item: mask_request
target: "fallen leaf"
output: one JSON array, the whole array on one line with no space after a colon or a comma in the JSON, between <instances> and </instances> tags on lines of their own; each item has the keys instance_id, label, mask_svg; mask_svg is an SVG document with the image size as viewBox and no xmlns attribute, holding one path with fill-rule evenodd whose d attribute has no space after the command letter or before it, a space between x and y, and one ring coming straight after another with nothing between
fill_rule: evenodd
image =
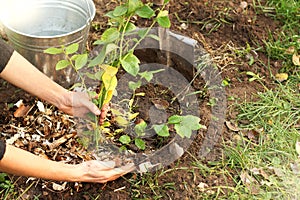
<instances>
[{"instance_id":1,"label":"fallen leaf","mask_svg":"<svg viewBox=\"0 0 300 200\"><path fill-rule=\"evenodd\" d=\"M19 117L23 117L27 115L31 109L33 107L29 106L25 106L24 104L20 104L18 108L14 113L14 117L18 118Z\"/></svg>"},{"instance_id":2,"label":"fallen leaf","mask_svg":"<svg viewBox=\"0 0 300 200\"><path fill-rule=\"evenodd\" d=\"M61 185L53 182L52 187L55 191L60 191L65 190L67 182L65 182Z\"/></svg>"},{"instance_id":3,"label":"fallen leaf","mask_svg":"<svg viewBox=\"0 0 300 200\"><path fill-rule=\"evenodd\" d=\"M298 154L298 157L300 157L300 142L298 141L297 141L295 146L297 154Z\"/></svg>"},{"instance_id":4,"label":"fallen leaf","mask_svg":"<svg viewBox=\"0 0 300 200\"><path fill-rule=\"evenodd\" d=\"M294 64L294 65L299 66L300 66L300 55L297 55L297 53L294 53L292 59L292 60Z\"/></svg>"},{"instance_id":5,"label":"fallen leaf","mask_svg":"<svg viewBox=\"0 0 300 200\"><path fill-rule=\"evenodd\" d=\"M294 54L295 50L295 47L294 46L290 46L289 48L285 50L285 54L289 54L290 55Z\"/></svg>"},{"instance_id":6,"label":"fallen leaf","mask_svg":"<svg viewBox=\"0 0 300 200\"><path fill-rule=\"evenodd\" d=\"M157 109L162 110L164 110L169 107L169 102L165 100L157 98L152 100L151 101Z\"/></svg>"},{"instance_id":7,"label":"fallen leaf","mask_svg":"<svg viewBox=\"0 0 300 200\"><path fill-rule=\"evenodd\" d=\"M300 168L298 163L290 163L290 166L292 170L295 175L300 175Z\"/></svg>"},{"instance_id":8,"label":"fallen leaf","mask_svg":"<svg viewBox=\"0 0 300 200\"><path fill-rule=\"evenodd\" d=\"M247 133L247 135L248 139L253 140L257 139L260 133L258 131L254 130L249 130Z\"/></svg>"},{"instance_id":9,"label":"fallen leaf","mask_svg":"<svg viewBox=\"0 0 300 200\"><path fill-rule=\"evenodd\" d=\"M288 78L288 74L286 73L279 73L275 75L275 79L280 82L286 81Z\"/></svg>"},{"instance_id":10,"label":"fallen leaf","mask_svg":"<svg viewBox=\"0 0 300 200\"><path fill-rule=\"evenodd\" d=\"M228 129L232 131L236 132L240 131L240 128L235 124L233 124L233 123L229 121L225 121L225 123Z\"/></svg>"},{"instance_id":11,"label":"fallen leaf","mask_svg":"<svg viewBox=\"0 0 300 200\"><path fill-rule=\"evenodd\" d=\"M200 191L203 192L206 190L204 189L209 187L206 183L200 182L197 187L197 189L198 187Z\"/></svg>"},{"instance_id":12,"label":"fallen leaf","mask_svg":"<svg viewBox=\"0 0 300 200\"><path fill-rule=\"evenodd\" d=\"M129 122L126 118L121 116L117 116L115 119L115 120L119 126L123 127L127 127L129 123Z\"/></svg>"},{"instance_id":13,"label":"fallen leaf","mask_svg":"<svg viewBox=\"0 0 300 200\"><path fill-rule=\"evenodd\" d=\"M250 168L250 173L251 171L253 175L260 175L266 179L270 178L269 177L267 173L261 168L252 168L251 170Z\"/></svg>"},{"instance_id":14,"label":"fallen leaf","mask_svg":"<svg viewBox=\"0 0 300 200\"><path fill-rule=\"evenodd\" d=\"M259 184L256 179L255 179L251 176L247 173L249 172L243 171L240 176L241 179L243 183L252 195L253 194L258 194L259 192Z\"/></svg>"}]
</instances>

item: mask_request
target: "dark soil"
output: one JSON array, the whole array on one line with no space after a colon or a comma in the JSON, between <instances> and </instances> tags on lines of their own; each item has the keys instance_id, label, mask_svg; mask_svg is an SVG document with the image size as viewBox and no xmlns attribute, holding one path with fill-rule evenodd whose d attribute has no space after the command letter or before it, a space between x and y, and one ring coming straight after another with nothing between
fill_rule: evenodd
<instances>
[{"instance_id":1,"label":"dark soil","mask_svg":"<svg viewBox=\"0 0 300 200\"><path fill-rule=\"evenodd\" d=\"M169 8L171 15L172 25L171 29L198 41L211 56L221 71L221 76L229 81L230 86L226 87L227 97L234 97L240 101L252 99L257 92L263 91L263 87L257 82L249 82L245 72L250 71L264 76L264 83L266 87L272 87L273 81L267 68L268 58L263 52L251 52L247 53L261 61L250 65L248 55L238 57L231 48L245 48L248 43L252 47L263 46L263 41L268 39L268 33L273 32L280 27L280 24L269 17L255 12L251 0L247 1L248 5L245 9L240 7L240 1L230 1L187 0L183 2L171 1ZM10 176L14 183L16 189L20 194L33 183L32 187L20 198L23 199L58 199L86 200L93 199L148 199L155 195L146 184L139 183L139 187L132 183L140 178L140 174L129 174L122 178L106 184L74 183L68 183L63 191L54 191L52 187L52 181L42 180L29 180L25 177ZM178 170L183 167L190 167L195 160L191 155L199 158L199 149L206 134L206 130L200 130L187 152L177 161L164 169L178 169L163 175L158 178L156 193L164 199L196 199L201 191L196 187L200 182L205 183L209 186L227 185L235 187L231 176L235 176L234 172L226 175L217 173L207 174L199 169L194 169L194 174L187 170ZM1 110L0 117L0 125L4 127L10 123L23 123L24 118L16 119L12 116L16 108L7 106L8 104L15 103L22 98L27 105L34 105L35 98L23 91L3 82L0 91ZM116 2L105 0L95 0L97 12L94 22L95 26L91 29L88 49L93 49L91 43L101 35L106 21L102 14L116 6ZM205 164L212 161L221 161L223 154L222 141L230 141L233 133L223 125L222 136L210 153L200 160ZM61 160L71 157L78 161L89 158L89 155L77 156L65 155L63 151L71 152L67 149L74 145L80 153L80 146L74 139L63 145L58 153L47 150L43 153L50 159ZM208 126L211 118L211 109L209 105L209 93L205 93L197 97L201 103L200 110L201 123ZM234 121L237 113L232 108L228 106L226 121ZM271 70L274 75L279 69L280 64L275 60L271 60ZM140 105L146 108L153 106L153 101L146 99L140 99ZM142 90L153 98L158 98L156 94L149 94L153 89L153 85L149 85ZM198 84L194 85L195 89L203 91L204 81L198 78ZM38 144L20 146L20 147L34 152ZM143 119L147 121L148 115L143 109L138 109ZM140 20L134 23L140 26L147 26L147 21ZM166 183L173 183L173 187L168 187ZM159 98L169 102L169 98ZM61 120L61 115L56 115L57 119ZM176 104L172 109L178 110ZM234 102L228 101L229 106ZM116 190L123 187L124 189Z\"/></svg>"}]
</instances>

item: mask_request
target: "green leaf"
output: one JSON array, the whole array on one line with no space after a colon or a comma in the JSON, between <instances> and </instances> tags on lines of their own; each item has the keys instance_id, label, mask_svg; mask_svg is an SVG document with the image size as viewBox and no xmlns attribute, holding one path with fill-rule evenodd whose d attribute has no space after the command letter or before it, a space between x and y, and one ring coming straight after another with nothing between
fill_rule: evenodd
<instances>
[{"instance_id":1,"label":"green leaf","mask_svg":"<svg viewBox=\"0 0 300 200\"><path fill-rule=\"evenodd\" d=\"M68 89L71 90L72 90L76 88L81 88L82 87L82 83L76 83L70 88Z\"/></svg>"},{"instance_id":2,"label":"green leaf","mask_svg":"<svg viewBox=\"0 0 300 200\"><path fill-rule=\"evenodd\" d=\"M60 60L56 65L56 70L61 70L67 67L71 64L69 61L65 60Z\"/></svg>"},{"instance_id":3,"label":"green leaf","mask_svg":"<svg viewBox=\"0 0 300 200\"><path fill-rule=\"evenodd\" d=\"M106 43L101 40L97 40L92 44L95 45L104 45Z\"/></svg>"},{"instance_id":4,"label":"green leaf","mask_svg":"<svg viewBox=\"0 0 300 200\"><path fill-rule=\"evenodd\" d=\"M185 116L182 117L181 125L187 126L188 127L192 130L197 130L201 128L200 122L200 118L195 116L189 115Z\"/></svg>"},{"instance_id":5,"label":"green leaf","mask_svg":"<svg viewBox=\"0 0 300 200\"><path fill-rule=\"evenodd\" d=\"M140 75L140 76L145 79L149 82L151 81L153 77L153 73L146 71L138 74Z\"/></svg>"},{"instance_id":6,"label":"green leaf","mask_svg":"<svg viewBox=\"0 0 300 200\"><path fill-rule=\"evenodd\" d=\"M158 135L162 137L168 137L170 135L169 132L168 126L166 124L163 124L159 125L153 125L153 127L154 129L157 134Z\"/></svg>"},{"instance_id":7,"label":"green leaf","mask_svg":"<svg viewBox=\"0 0 300 200\"><path fill-rule=\"evenodd\" d=\"M102 78L103 73L104 75L104 70L103 70L96 72L94 75L95 79L97 80L101 80Z\"/></svg>"},{"instance_id":8,"label":"green leaf","mask_svg":"<svg viewBox=\"0 0 300 200\"><path fill-rule=\"evenodd\" d=\"M83 55L78 55L76 59L75 60L75 69L78 70L85 66L87 63L88 59L88 55L86 54L81 54Z\"/></svg>"},{"instance_id":9,"label":"green leaf","mask_svg":"<svg viewBox=\"0 0 300 200\"><path fill-rule=\"evenodd\" d=\"M103 47L98 55L93 59L91 61L89 64L89 66L93 66L103 64L103 63L105 59L106 55L115 50L119 48L116 44L112 43L109 43L104 46Z\"/></svg>"},{"instance_id":10,"label":"green leaf","mask_svg":"<svg viewBox=\"0 0 300 200\"><path fill-rule=\"evenodd\" d=\"M127 10L128 10L126 6L124 5L119 5L121 6L117 6L114 10L113 12L113 16L117 16L116 17L126 14Z\"/></svg>"},{"instance_id":11,"label":"green leaf","mask_svg":"<svg viewBox=\"0 0 300 200\"><path fill-rule=\"evenodd\" d=\"M102 49L98 55L90 61L89 66L90 67L98 65L103 63L105 58L105 48L102 48Z\"/></svg>"},{"instance_id":12,"label":"green leaf","mask_svg":"<svg viewBox=\"0 0 300 200\"><path fill-rule=\"evenodd\" d=\"M120 38L120 33L117 28L110 28L106 30L105 30L101 37L101 40L106 43L111 43L115 41Z\"/></svg>"},{"instance_id":13,"label":"green leaf","mask_svg":"<svg viewBox=\"0 0 300 200\"><path fill-rule=\"evenodd\" d=\"M66 47L65 50L66 54L69 54L67 55L72 54L77 52L79 48L79 44L77 43L73 43L75 44L72 44Z\"/></svg>"},{"instance_id":14,"label":"green leaf","mask_svg":"<svg viewBox=\"0 0 300 200\"><path fill-rule=\"evenodd\" d=\"M152 34L150 34L146 36L149 37L158 41L160 41L160 37L156 35Z\"/></svg>"},{"instance_id":15,"label":"green leaf","mask_svg":"<svg viewBox=\"0 0 300 200\"><path fill-rule=\"evenodd\" d=\"M134 13L137 9L143 5L143 3L139 0L128 0L128 14Z\"/></svg>"},{"instance_id":16,"label":"green leaf","mask_svg":"<svg viewBox=\"0 0 300 200\"><path fill-rule=\"evenodd\" d=\"M105 56L111 52L119 48L119 46L117 46L117 45L113 43L108 43L110 44L107 44L105 48L106 48L105 51Z\"/></svg>"},{"instance_id":17,"label":"green leaf","mask_svg":"<svg viewBox=\"0 0 300 200\"><path fill-rule=\"evenodd\" d=\"M139 17L143 18L147 18L148 19L152 17L153 15L154 17L154 12L152 8L151 8L147 5L145 5L141 7L136 10L136 13Z\"/></svg>"},{"instance_id":18,"label":"green leaf","mask_svg":"<svg viewBox=\"0 0 300 200\"><path fill-rule=\"evenodd\" d=\"M128 83L129 89L133 90L134 92L137 88L141 87L142 82L140 80L136 82L130 81Z\"/></svg>"},{"instance_id":19,"label":"green leaf","mask_svg":"<svg viewBox=\"0 0 300 200\"><path fill-rule=\"evenodd\" d=\"M6 173L0 173L0 183L5 182L5 179L7 175Z\"/></svg>"},{"instance_id":20,"label":"green leaf","mask_svg":"<svg viewBox=\"0 0 300 200\"><path fill-rule=\"evenodd\" d=\"M169 11L167 10L162 10L162 12L161 10L157 16L157 18L164 17L168 16L169 15Z\"/></svg>"},{"instance_id":21,"label":"green leaf","mask_svg":"<svg viewBox=\"0 0 300 200\"><path fill-rule=\"evenodd\" d=\"M160 70L151 71L147 71L139 73L140 76L145 79L149 82L152 80L153 76L153 74L158 73L162 71L164 71L164 69L158 69Z\"/></svg>"},{"instance_id":22,"label":"green leaf","mask_svg":"<svg viewBox=\"0 0 300 200\"><path fill-rule=\"evenodd\" d=\"M139 136L143 136L147 127L147 123L144 121L141 122L134 127L135 133Z\"/></svg>"},{"instance_id":23,"label":"green leaf","mask_svg":"<svg viewBox=\"0 0 300 200\"><path fill-rule=\"evenodd\" d=\"M119 139L119 140L121 143L126 145L130 143L131 142L131 138L127 135L122 135Z\"/></svg>"},{"instance_id":24,"label":"green leaf","mask_svg":"<svg viewBox=\"0 0 300 200\"><path fill-rule=\"evenodd\" d=\"M145 150L146 146L145 142L140 138L135 138L135 145L141 150Z\"/></svg>"},{"instance_id":25,"label":"green leaf","mask_svg":"<svg viewBox=\"0 0 300 200\"><path fill-rule=\"evenodd\" d=\"M168 119L168 123L171 124L177 124L181 122L182 120L182 116L176 115L172 115L174 116L170 116Z\"/></svg>"},{"instance_id":26,"label":"green leaf","mask_svg":"<svg viewBox=\"0 0 300 200\"><path fill-rule=\"evenodd\" d=\"M170 20L168 16L161 16L163 17L158 17L157 20L158 23L161 27L166 28L170 28L171 24Z\"/></svg>"},{"instance_id":27,"label":"green leaf","mask_svg":"<svg viewBox=\"0 0 300 200\"><path fill-rule=\"evenodd\" d=\"M139 60L134 54L130 53L126 55L121 61L122 66L126 72L127 72L133 76L136 76L138 73L140 68L139 65L140 61Z\"/></svg>"},{"instance_id":28,"label":"green leaf","mask_svg":"<svg viewBox=\"0 0 300 200\"><path fill-rule=\"evenodd\" d=\"M85 75L86 76L90 79L95 80L96 80L95 75L96 74L92 73L86 72Z\"/></svg>"},{"instance_id":29,"label":"green leaf","mask_svg":"<svg viewBox=\"0 0 300 200\"><path fill-rule=\"evenodd\" d=\"M179 124L175 124L174 128L175 128L177 134L183 138L185 137L190 138L192 134L192 131L189 127L183 126Z\"/></svg>"},{"instance_id":30,"label":"green leaf","mask_svg":"<svg viewBox=\"0 0 300 200\"><path fill-rule=\"evenodd\" d=\"M138 36L142 38L145 37L147 33L147 29L140 29L138 32Z\"/></svg>"},{"instance_id":31,"label":"green leaf","mask_svg":"<svg viewBox=\"0 0 300 200\"><path fill-rule=\"evenodd\" d=\"M63 53L63 49L61 48L56 48L52 47L50 48L49 48L45 50L44 49L44 53L50 54L54 55Z\"/></svg>"},{"instance_id":32,"label":"green leaf","mask_svg":"<svg viewBox=\"0 0 300 200\"><path fill-rule=\"evenodd\" d=\"M164 4L170 3L169 2L170 0L164 0Z\"/></svg>"},{"instance_id":33,"label":"green leaf","mask_svg":"<svg viewBox=\"0 0 300 200\"><path fill-rule=\"evenodd\" d=\"M113 12L114 14L114 11L110 11L108 12L103 16L105 16L113 19L117 17L115 16L114 16Z\"/></svg>"},{"instance_id":34,"label":"green leaf","mask_svg":"<svg viewBox=\"0 0 300 200\"><path fill-rule=\"evenodd\" d=\"M190 138L193 130L198 130L203 127L203 126L199 124L200 120L200 118L195 116L189 115L185 116L178 116L182 118L181 119L180 123L176 123L174 127L178 135L179 135L183 138L185 137ZM171 118L170 116L169 120ZM175 119L174 121L176 121Z\"/></svg>"},{"instance_id":35,"label":"green leaf","mask_svg":"<svg viewBox=\"0 0 300 200\"><path fill-rule=\"evenodd\" d=\"M129 22L125 28L125 32L130 32L136 30L136 27L133 23ZM122 30L121 29L121 31L122 31Z\"/></svg>"}]
</instances>

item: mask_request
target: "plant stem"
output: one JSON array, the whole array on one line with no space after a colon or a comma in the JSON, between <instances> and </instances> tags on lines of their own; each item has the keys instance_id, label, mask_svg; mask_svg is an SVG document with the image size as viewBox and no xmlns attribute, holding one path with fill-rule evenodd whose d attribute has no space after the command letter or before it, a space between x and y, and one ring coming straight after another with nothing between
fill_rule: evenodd
<instances>
[{"instance_id":1,"label":"plant stem","mask_svg":"<svg viewBox=\"0 0 300 200\"><path fill-rule=\"evenodd\" d=\"M126 26L127 27L129 23L131 18L133 15L131 14L126 21L125 26L123 28L121 36L120 47L119 61L121 60L123 55L122 56L123 52L123 44L126 30ZM121 29L121 26L120 27Z\"/></svg>"}]
</instances>

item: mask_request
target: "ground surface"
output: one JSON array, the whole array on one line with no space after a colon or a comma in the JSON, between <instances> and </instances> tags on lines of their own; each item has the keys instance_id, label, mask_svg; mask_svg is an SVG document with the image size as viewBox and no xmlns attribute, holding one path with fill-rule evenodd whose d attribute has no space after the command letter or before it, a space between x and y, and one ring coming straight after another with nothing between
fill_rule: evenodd
<instances>
[{"instance_id":1,"label":"ground surface","mask_svg":"<svg viewBox=\"0 0 300 200\"><path fill-rule=\"evenodd\" d=\"M171 16L172 25L171 29L198 41L210 55L222 73L222 77L230 83L230 87L226 87L227 97L229 97L226 121L234 121L237 113L230 107L233 102L229 99L234 99L239 101L250 100L252 96L263 89L258 82L250 82L246 72L250 71L264 77L265 86L272 87L273 82L270 76L270 71L263 65L268 63L267 56L257 51L246 52L247 44L254 48L263 45L263 41L268 39L268 33L276 30L281 25L271 18L255 12L251 0L245 1L246 6L242 6L241 1L217 1L195 0L187 0L183 2L171 1L169 8ZM235 172L228 170L231 174L221 174L217 172L207 175L204 169L194 168L193 163L197 155L203 132L197 137L186 154L177 162L166 168L151 175L129 174L115 181L106 184L68 183L61 191L53 190L53 181L37 180L28 180L28 178L11 176L15 186L22 199L120 199L140 199L160 196L164 199L196 199L202 191L198 184L206 184L210 187L219 186L235 187L232 177L236 176ZM3 82L0 92L1 102L0 124L16 123L24 119L14 119L13 114L15 107L9 108L8 104L17 102L22 98L29 105L33 104L35 98ZM93 22L95 26L90 31L90 43L101 35L101 28L105 27L105 20L103 13L115 6L114 1L103 0L103 1L96 0L97 14ZM232 140L232 131L224 125L222 137L214 149L202 162L206 164L221 160L223 155L221 142ZM48 150L42 150L47 157L58 160L74 156L69 154L74 140L68 142L58 151L52 153ZM280 63L271 60L271 70L274 75L280 68ZM36 153L38 144L34 143L20 146L23 148L30 150ZM262 62L249 64L251 56L258 57ZM144 25L144 21L137 21L137 25ZM209 113L209 106L202 108L207 109L206 113ZM50 117L55 120L57 114ZM61 151L68 151L67 156ZM71 122L65 122L68 127ZM224 189L225 193L231 191ZM202 119L205 124L205 116ZM56 183L61 185L64 183Z\"/></svg>"}]
</instances>

